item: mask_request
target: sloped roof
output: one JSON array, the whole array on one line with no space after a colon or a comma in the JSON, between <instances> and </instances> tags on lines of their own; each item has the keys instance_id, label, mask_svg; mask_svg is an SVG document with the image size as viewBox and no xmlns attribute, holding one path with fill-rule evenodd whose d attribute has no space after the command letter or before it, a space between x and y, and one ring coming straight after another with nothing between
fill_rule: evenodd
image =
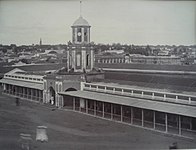
<instances>
[{"instance_id":1,"label":"sloped roof","mask_svg":"<svg viewBox=\"0 0 196 150\"><path fill-rule=\"evenodd\" d=\"M6 73L7 74L11 75L12 74L16 73L17 72L27 72L23 70L18 68L16 68Z\"/></svg>"},{"instance_id":2,"label":"sloped roof","mask_svg":"<svg viewBox=\"0 0 196 150\"><path fill-rule=\"evenodd\" d=\"M105 102L123 105L129 106L146 109L152 110L169 113L175 114L192 117L196 117L196 111L195 106L184 105L171 103L165 102L155 101L144 99L138 98L126 97L109 94L95 92L87 91L70 91L68 92L59 92L59 94L83 98L86 99L90 99Z\"/></svg>"},{"instance_id":3,"label":"sloped roof","mask_svg":"<svg viewBox=\"0 0 196 150\"><path fill-rule=\"evenodd\" d=\"M81 26L86 26L90 27L89 23L86 21L88 20L86 20L81 16L73 23L72 27Z\"/></svg>"}]
</instances>

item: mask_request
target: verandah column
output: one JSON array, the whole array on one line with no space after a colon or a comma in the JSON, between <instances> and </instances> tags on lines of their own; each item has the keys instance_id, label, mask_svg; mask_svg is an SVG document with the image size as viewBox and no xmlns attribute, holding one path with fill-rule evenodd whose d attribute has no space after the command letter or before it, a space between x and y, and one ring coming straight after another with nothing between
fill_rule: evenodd
<instances>
[{"instance_id":1,"label":"verandah column","mask_svg":"<svg viewBox=\"0 0 196 150\"><path fill-rule=\"evenodd\" d=\"M142 108L142 128L144 125L144 113Z\"/></svg>"},{"instance_id":2,"label":"verandah column","mask_svg":"<svg viewBox=\"0 0 196 150\"><path fill-rule=\"evenodd\" d=\"M181 116L179 115L178 120L179 118L178 124L179 122L179 135L181 135Z\"/></svg>"},{"instance_id":3,"label":"verandah column","mask_svg":"<svg viewBox=\"0 0 196 150\"><path fill-rule=\"evenodd\" d=\"M111 102L111 119L113 119L113 104Z\"/></svg>"},{"instance_id":4,"label":"verandah column","mask_svg":"<svg viewBox=\"0 0 196 150\"><path fill-rule=\"evenodd\" d=\"M22 93L24 94L22 94L24 98L25 96L25 87L22 88Z\"/></svg>"},{"instance_id":5,"label":"verandah column","mask_svg":"<svg viewBox=\"0 0 196 150\"><path fill-rule=\"evenodd\" d=\"M121 123L123 120L123 108L121 104Z\"/></svg>"},{"instance_id":6,"label":"verandah column","mask_svg":"<svg viewBox=\"0 0 196 150\"><path fill-rule=\"evenodd\" d=\"M156 126L156 115L154 110L153 112L153 127L155 130Z\"/></svg>"},{"instance_id":7,"label":"verandah column","mask_svg":"<svg viewBox=\"0 0 196 150\"><path fill-rule=\"evenodd\" d=\"M105 113L104 115L105 112L104 107L104 103L103 101L102 110L103 108L103 112L102 116L105 117Z\"/></svg>"},{"instance_id":8,"label":"verandah column","mask_svg":"<svg viewBox=\"0 0 196 150\"><path fill-rule=\"evenodd\" d=\"M165 124L166 128L165 131L167 134L168 130L168 122L167 117L168 119L167 114L166 112L165 115Z\"/></svg>"},{"instance_id":9,"label":"verandah column","mask_svg":"<svg viewBox=\"0 0 196 150\"><path fill-rule=\"evenodd\" d=\"M85 99L85 101L86 113L88 113L88 99Z\"/></svg>"},{"instance_id":10,"label":"verandah column","mask_svg":"<svg viewBox=\"0 0 196 150\"><path fill-rule=\"evenodd\" d=\"M131 111L131 117L130 115L131 119L131 124L133 124L133 109L134 108L130 107Z\"/></svg>"},{"instance_id":11,"label":"verandah column","mask_svg":"<svg viewBox=\"0 0 196 150\"><path fill-rule=\"evenodd\" d=\"M73 110L75 110L75 97L73 97Z\"/></svg>"},{"instance_id":12,"label":"verandah column","mask_svg":"<svg viewBox=\"0 0 196 150\"><path fill-rule=\"evenodd\" d=\"M31 100L33 100L33 89L31 89Z\"/></svg>"},{"instance_id":13,"label":"verandah column","mask_svg":"<svg viewBox=\"0 0 196 150\"><path fill-rule=\"evenodd\" d=\"M35 97L37 102L38 98L38 91L39 90L35 89L35 94L36 96Z\"/></svg>"},{"instance_id":14,"label":"verandah column","mask_svg":"<svg viewBox=\"0 0 196 150\"><path fill-rule=\"evenodd\" d=\"M94 101L94 115L96 115L96 101Z\"/></svg>"}]
</instances>

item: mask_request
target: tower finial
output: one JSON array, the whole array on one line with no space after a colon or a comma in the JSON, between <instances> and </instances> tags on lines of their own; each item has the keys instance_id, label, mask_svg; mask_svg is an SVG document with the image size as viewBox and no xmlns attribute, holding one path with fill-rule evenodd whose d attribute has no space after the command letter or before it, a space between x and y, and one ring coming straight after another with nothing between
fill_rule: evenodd
<instances>
[{"instance_id":1,"label":"tower finial","mask_svg":"<svg viewBox=\"0 0 196 150\"><path fill-rule=\"evenodd\" d=\"M82 1L80 1L80 17L82 17Z\"/></svg>"}]
</instances>

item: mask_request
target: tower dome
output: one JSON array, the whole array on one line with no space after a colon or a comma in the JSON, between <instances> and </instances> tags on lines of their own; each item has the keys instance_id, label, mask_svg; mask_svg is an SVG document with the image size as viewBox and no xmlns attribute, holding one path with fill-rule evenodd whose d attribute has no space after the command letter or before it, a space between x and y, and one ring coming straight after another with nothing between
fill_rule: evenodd
<instances>
[{"instance_id":1,"label":"tower dome","mask_svg":"<svg viewBox=\"0 0 196 150\"><path fill-rule=\"evenodd\" d=\"M81 16L73 23L72 27L81 26L86 26L90 27L89 23L86 21L88 20L86 20Z\"/></svg>"}]
</instances>

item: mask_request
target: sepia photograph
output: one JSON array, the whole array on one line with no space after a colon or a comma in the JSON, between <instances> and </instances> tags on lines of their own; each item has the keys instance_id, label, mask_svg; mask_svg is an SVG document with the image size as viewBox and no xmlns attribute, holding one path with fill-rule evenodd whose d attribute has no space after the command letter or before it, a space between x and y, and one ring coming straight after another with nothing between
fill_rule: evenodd
<instances>
[{"instance_id":1,"label":"sepia photograph","mask_svg":"<svg viewBox=\"0 0 196 150\"><path fill-rule=\"evenodd\" d=\"M50 0L0 0L0 150L166 150L177 149L196 150L196 1L170 0Z\"/></svg>"}]
</instances>

